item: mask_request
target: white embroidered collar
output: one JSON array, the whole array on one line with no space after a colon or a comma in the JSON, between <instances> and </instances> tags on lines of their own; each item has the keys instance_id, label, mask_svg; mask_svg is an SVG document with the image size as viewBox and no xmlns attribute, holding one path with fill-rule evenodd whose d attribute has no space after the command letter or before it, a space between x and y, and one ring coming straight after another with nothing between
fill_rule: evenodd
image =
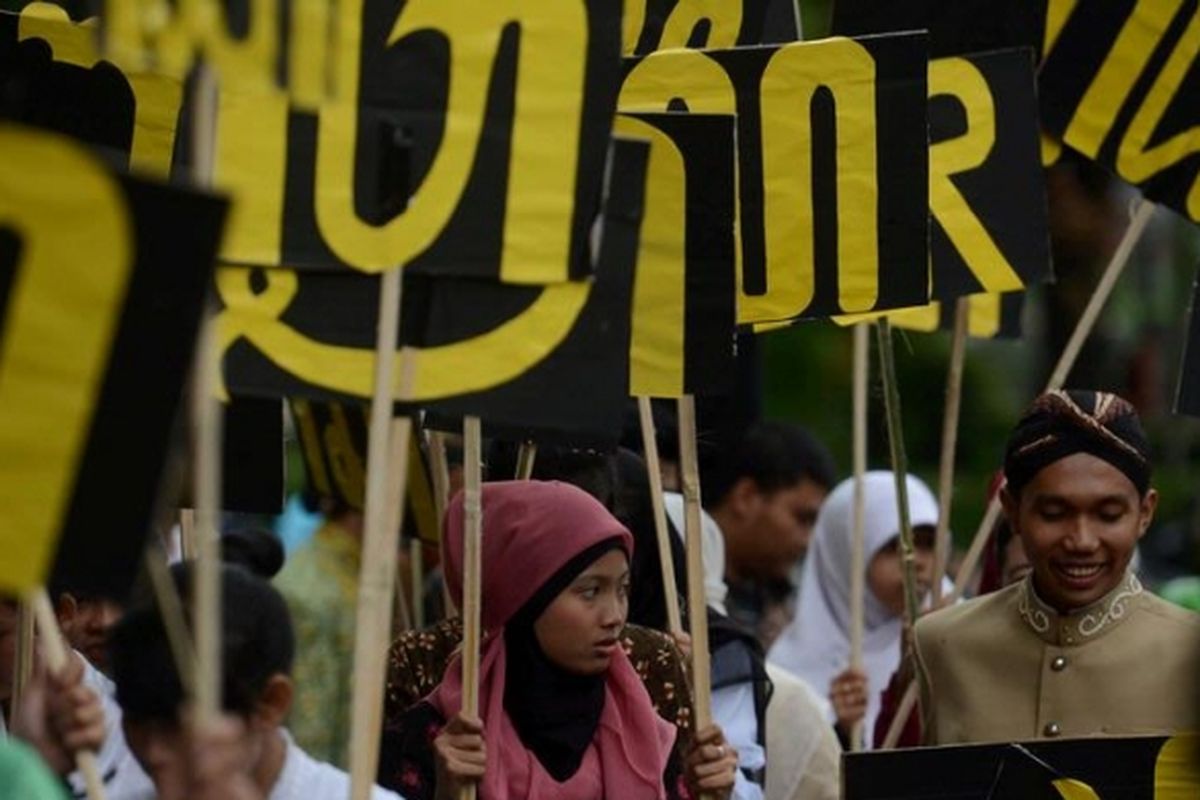
<instances>
[{"instance_id":1,"label":"white embroidered collar","mask_svg":"<svg viewBox=\"0 0 1200 800\"><path fill-rule=\"evenodd\" d=\"M1063 646L1079 645L1092 640L1114 627L1126 618L1129 608L1128 602L1144 591L1140 581L1130 570L1118 585L1104 597L1088 607L1066 614L1061 614L1043 601L1034 589L1032 575L1026 578L1019 593L1018 611L1025 622L1038 636L1048 643Z\"/></svg>"}]
</instances>

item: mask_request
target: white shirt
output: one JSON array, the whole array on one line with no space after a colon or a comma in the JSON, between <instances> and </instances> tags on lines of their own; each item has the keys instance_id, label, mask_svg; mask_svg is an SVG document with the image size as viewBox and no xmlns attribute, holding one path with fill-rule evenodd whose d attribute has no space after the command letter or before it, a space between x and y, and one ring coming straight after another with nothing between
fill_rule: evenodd
<instances>
[{"instance_id":1,"label":"white shirt","mask_svg":"<svg viewBox=\"0 0 1200 800\"><path fill-rule=\"evenodd\" d=\"M348 774L327 763L318 762L297 746L288 732L280 729L287 746L284 764L267 800L344 800L349 797L350 779ZM374 785L371 795L372 800L404 800L401 796L389 790Z\"/></svg>"}]
</instances>

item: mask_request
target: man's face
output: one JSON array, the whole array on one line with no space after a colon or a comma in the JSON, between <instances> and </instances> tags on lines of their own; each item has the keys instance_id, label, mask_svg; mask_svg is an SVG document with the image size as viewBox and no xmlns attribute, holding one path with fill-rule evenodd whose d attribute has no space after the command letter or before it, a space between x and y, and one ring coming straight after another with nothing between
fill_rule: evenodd
<instances>
[{"instance_id":1,"label":"man's face","mask_svg":"<svg viewBox=\"0 0 1200 800\"><path fill-rule=\"evenodd\" d=\"M793 485L765 493L751 484L749 501L745 506L743 533L736 545L731 542L727 550L731 565L739 575L760 580L787 580L794 566L807 552L818 512L828 490L805 477Z\"/></svg>"},{"instance_id":2,"label":"man's face","mask_svg":"<svg viewBox=\"0 0 1200 800\"><path fill-rule=\"evenodd\" d=\"M109 633L121 616L122 610L120 606L112 601L100 598L75 600L72 597L73 611L65 618L61 612L64 604L60 602L60 621L64 635L72 647L83 654L92 664L102 671L107 672L107 646Z\"/></svg>"},{"instance_id":3,"label":"man's face","mask_svg":"<svg viewBox=\"0 0 1200 800\"><path fill-rule=\"evenodd\" d=\"M1032 567L1035 584L1041 598L1063 613L1080 609L1101 599L1121 582L1138 541L1151 523L1158 496L1152 489L1142 499L1134 485L1121 471L1102 459L1086 453L1077 453L1043 468L1015 498L1005 491L1002 497L1010 525L1021 539Z\"/></svg>"}]
</instances>

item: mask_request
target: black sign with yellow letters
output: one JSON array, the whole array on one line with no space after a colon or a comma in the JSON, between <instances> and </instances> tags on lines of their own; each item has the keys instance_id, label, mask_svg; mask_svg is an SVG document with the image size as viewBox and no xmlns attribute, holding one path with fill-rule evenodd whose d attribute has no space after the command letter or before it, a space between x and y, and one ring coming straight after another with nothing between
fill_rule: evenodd
<instances>
[{"instance_id":1,"label":"black sign with yellow letters","mask_svg":"<svg viewBox=\"0 0 1200 800\"><path fill-rule=\"evenodd\" d=\"M648 141L651 147L647 173L645 212L642 223L633 296L630 356L630 393L635 396L678 397L684 394L728 393L734 371L735 317L734 118L727 115L667 114L623 114L616 123L617 134Z\"/></svg>"},{"instance_id":2,"label":"black sign with yellow letters","mask_svg":"<svg viewBox=\"0 0 1200 800\"><path fill-rule=\"evenodd\" d=\"M629 55L644 55L655 51L676 48L725 48L762 43L768 7L771 0L624 0L624 52Z\"/></svg>"},{"instance_id":3,"label":"black sign with yellow letters","mask_svg":"<svg viewBox=\"0 0 1200 800\"><path fill-rule=\"evenodd\" d=\"M1200 5L1194 0L1077 0L1039 72L1039 92L1043 125L1068 146L1114 170L1119 176L1141 188L1147 198L1167 205L1193 221L1200 222L1200 46Z\"/></svg>"},{"instance_id":4,"label":"black sign with yellow letters","mask_svg":"<svg viewBox=\"0 0 1200 800\"><path fill-rule=\"evenodd\" d=\"M149 520L191 355L225 211L222 201L118 175L89 149L68 138L5 122L0 128L0 283L5 294L0 309L0 495L8 519L0 534L0 588L23 592L44 582L53 563L55 576L78 588L119 596L127 591L139 566Z\"/></svg>"},{"instance_id":5,"label":"black sign with yellow letters","mask_svg":"<svg viewBox=\"0 0 1200 800\"><path fill-rule=\"evenodd\" d=\"M924 800L933 796L945 800L1155 800L1200 796L1200 739L1190 734L1173 737L1100 737L1072 740L1044 740L1019 744L987 744L870 752L846 755L843 762L844 800Z\"/></svg>"},{"instance_id":6,"label":"black sign with yellow letters","mask_svg":"<svg viewBox=\"0 0 1200 800\"><path fill-rule=\"evenodd\" d=\"M134 0L92 0L104 23L98 26L99 42L111 60L128 70L154 72L180 81L202 60L213 65L225 82L234 82L252 91L265 93L281 87L287 90L295 104L312 108L329 98L337 87L334 32L342 31L353 15L355 3L338 0L188 0L172 3L157 3Z\"/></svg>"},{"instance_id":7,"label":"black sign with yellow letters","mask_svg":"<svg viewBox=\"0 0 1200 800\"><path fill-rule=\"evenodd\" d=\"M20 15L0 11L0 116L66 134L97 147L110 162L137 172L165 178L171 171L184 86L179 80L149 72L117 69L110 61L100 59L94 22L72 22L60 8L37 2L25 8Z\"/></svg>"},{"instance_id":8,"label":"black sign with yellow letters","mask_svg":"<svg viewBox=\"0 0 1200 800\"><path fill-rule=\"evenodd\" d=\"M835 39L786 45L704 51L672 50L628 60L619 106L622 112L673 110L737 115L739 252L738 322L748 324L913 306L927 302L928 182L925 48L921 33L855 39Z\"/></svg>"},{"instance_id":9,"label":"black sign with yellow letters","mask_svg":"<svg viewBox=\"0 0 1200 800\"><path fill-rule=\"evenodd\" d=\"M579 435L614 439L619 434L629 378L629 307L641 220L648 146L642 142L616 142L595 279L536 287L508 286L491 282L405 274L401 340L396 369L398 401L452 415L476 415L486 418L495 431L510 431L517 439ZM224 306L217 325L228 390L234 393L361 402L371 397L376 315L363 309L377 309L379 279L361 275L223 266L217 273L217 293Z\"/></svg>"},{"instance_id":10,"label":"black sign with yellow letters","mask_svg":"<svg viewBox=\"0 0 1200 800\"><path fill-rule=\"evenodd\" d=\"M477 3L473 0L365 0L353 22L353 43L337 72L345 84L337 99L312 112L289 108L285 100L231 90L222 96L218 119L216 185L229 188L239 205L222 258L232 263L311 270L348 267L373 274L397 267L426 274L541 285L589 275L588 232L596 214L619 77L621 22L611 11L611 0Z\"/></svg>"},{"instance_id":11,"label":"black sign with yellow letters","mask_svg":"<svg viewBox=\"0 0 1200 800\"><path fill-rule=\"evenodd\" d=\"M1025 48L937 59L929 63L930 184L932 296L938 301L970 294L1017 291L1051 277L1048 224L1043 172L1040 160L1032 52Z\"/></svg>"},{"instance_id":12,"label":"black sign with yellow letters","mask_svg":"<svg viewBox=\"0 0 1200 800\"><path fill-rule=\"evenodd\" d=\"M1071 0L1025 0L1013 3L997 2L990 0L905 0L901 2L880 2L876 0L835 0L831 29L836 35L859 36L914 30L928 30L930 57L936 58L1002 49L1027 47L1039 52L1049 6L1052 17L1057 8L1070 4Z\"/></svg>"},{"instance_id":13,"label":"black sign with yellow letters","mask_svg":"<svg viewBox=\"0 0 1200 800\"><path fill-rule=\"evenodd\" d=\"M547 0L531 4L395 0L349 0L339 5L338 92L315 108L298 107L287 94L237 80L221 81L217 107L214 182L235 201L222 255L224 261L248 265L377 273L400 266L417 272L536 285L582 278L593 269L587 250L588 230L596 214L620 72L620 21L605 0L576 4ZM145 62L114 59L125 72L99 60L93 24L73 23L62 12L40 4L5 18L0 33L1 78L52 73L29 88L38 114L68 120L73 135L105 145L112 136L90 135L97 119L121 132L132 126L132 140L110 145L131 152L130 165L162 175L188 167L188 149L179 119L188 115L181 79L149 72Z\"/></svg>"}]
</instances>

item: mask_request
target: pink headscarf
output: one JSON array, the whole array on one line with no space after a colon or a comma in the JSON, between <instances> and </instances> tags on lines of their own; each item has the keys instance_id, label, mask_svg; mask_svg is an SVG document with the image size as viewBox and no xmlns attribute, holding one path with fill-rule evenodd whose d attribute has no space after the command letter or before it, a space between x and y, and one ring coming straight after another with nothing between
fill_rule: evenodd
<instances>
[{"instance_id":1,"label":"pink headscarf","mask_svg":"<svg viewBox=\"0 0 1200 800\"><path fill-rule=\"evenodd\" d=\"M664 799L663 775L676 734L674 726L657 716L645 687L622 649L617 647L607 672L605 704L594 738L597 759L589 755L568 782L559 785L524 746L505 710L506 650L503 626L550 579L577 554L607 539L619 537L627 554L633 551L633 537L596 499L572 485L558 482L510 481L483 485L482 590L482 624L484 632L480 666L480 707L489 757L480 792L483 800L572 800L603 785L602 796L632 800ZM464 515L463 495L459 492L448 508L442 547L444 576L452 598L461 605ZM427 699L447 719L459 712L462 701L461 659L453 658L440 685Z\"/></svg>"}]
</instances>

